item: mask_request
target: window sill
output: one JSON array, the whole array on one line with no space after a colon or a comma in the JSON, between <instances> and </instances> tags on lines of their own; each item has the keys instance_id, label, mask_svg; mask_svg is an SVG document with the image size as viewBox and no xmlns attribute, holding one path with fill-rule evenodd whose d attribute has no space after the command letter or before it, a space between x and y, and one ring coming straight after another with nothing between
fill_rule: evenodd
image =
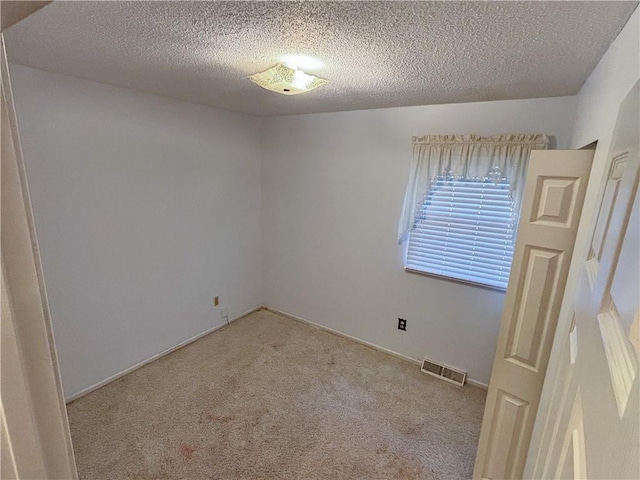
<instances>
[{"instance_id":1,"label":"window sill","mask_svg":"<svg viewBox=\"0 0 640 480\"><path fill-rule=\"evenodd\" d=\"M506 289L501 288L475 282L459 279L452 277L441 275L413 269L408 267L404 267L405 272L420 275L436 278L456 283L458 283L470 286L478 287L503 293L505 293Z\"/></svg>"}]
</instances>

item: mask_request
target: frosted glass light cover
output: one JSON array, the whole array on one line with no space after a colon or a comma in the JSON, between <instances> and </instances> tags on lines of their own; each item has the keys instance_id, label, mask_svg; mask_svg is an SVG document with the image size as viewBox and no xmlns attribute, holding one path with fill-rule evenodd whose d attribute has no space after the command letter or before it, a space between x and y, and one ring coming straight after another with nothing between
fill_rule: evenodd
<instances>
[{"instance_id":1,"label":"frosted glass light cover","mask_svg":"<svg viewBox=\"0 0 640 480\"><path fill-rule=\"evenodd\" d=\"M327 83L327 80L316 77L305 73L300 70L295 69L279 64L263 72L252 75L248 77L251 81L264 88L285 95L293 95L307 92Z\"/></svg>"}]
</instances>

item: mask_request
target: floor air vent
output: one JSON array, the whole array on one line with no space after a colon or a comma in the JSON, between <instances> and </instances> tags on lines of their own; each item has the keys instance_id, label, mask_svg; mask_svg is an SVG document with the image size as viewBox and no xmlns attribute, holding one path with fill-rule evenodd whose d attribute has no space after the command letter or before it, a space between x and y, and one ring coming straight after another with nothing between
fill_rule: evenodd
<instances>
[{"instance_id":1,"label":"floor air vent","mask_svg":"<svg viewBox=\"0 0 640 480\"><path fill-rule=\"evenodd\" d=\"M422 364L421 371L461 386L464 385L466 378L466 373L438 363L425 359Z\"/></svg>"}]
</instances>

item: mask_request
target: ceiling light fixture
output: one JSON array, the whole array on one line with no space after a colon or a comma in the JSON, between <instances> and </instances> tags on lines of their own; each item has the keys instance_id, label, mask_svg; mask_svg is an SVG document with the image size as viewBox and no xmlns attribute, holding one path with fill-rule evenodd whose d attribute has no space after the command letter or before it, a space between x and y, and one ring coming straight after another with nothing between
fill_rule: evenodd
<instances>
[{"instance_id":1,"label":"ceiling light fixture","mask_svg":"<svg viewBox=\"0 0 640 480\"><path fill-rule=\"evenodd\" d=\"M307 74L301 70L280 64L279 64L263 72L252 75L247 78L263 88L286 95L293 95L307 92L327 83L327 80L323 79Z\"/></svg>"},{"instance_id":2,"label":"ceiling light fixture","mask_svg":"<svg viewBox=\"0 0 640 480\"><path fill-rule=\"evenodd\" d=\"M279 58L280 63L291 68L297 68L315 70L319 69L324 67L324 63L320 60L316 58L307 55L299 54L287 54L280 57Z\"/></svg>"}]
</instances>

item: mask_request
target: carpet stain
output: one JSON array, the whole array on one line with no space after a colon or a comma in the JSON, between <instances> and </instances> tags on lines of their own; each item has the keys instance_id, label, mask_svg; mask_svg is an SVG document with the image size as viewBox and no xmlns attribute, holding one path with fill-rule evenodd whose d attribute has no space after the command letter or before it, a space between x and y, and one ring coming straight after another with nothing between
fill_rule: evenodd
<instances>
[{"instance_id":1,"label":"carpet stain","mask_svg":"<svg viewBox=\"0 0 640 480\"><path fill-rule=\"evenodd\" d=\"M422 468L418 468L406 466L402 465L399 469L396 474L396 479L403 480L418 479L422 477Z\"/></svg>"},{"instance_id":2,"label":"carpet stain","mask_svg":"<svg viewBox=\"0 0 640 480\"><path fill-rule=\"evenodd\" d=\"M395 478L398 480L415 480L423 478L423 467L416 462L415 459L404 456L405 455L392 454L390 463L389 464L392 470L395 470Z\"/></svg>"},{"instance_id":3,"label":"carpet stain","mask_svg":"<svg viewBox=\"0 0 640 480\"><path fill-rule=\"evenodd\" d=\"M282 342L274 342L276 343L272 343L271 346L276 351L281 349L285 344Z\"/></svg>"},{"instance_id":4,"label":"carpet stain","mask_svg":"<svg viewBox=\"0 0 640 480\"><path fill-rule=\"evenodd\" d=\"M252 427L256 427L261 423L264 416L270 413L270 409L261 409L257 411L256 411L254 415L252 416L254 417L251 421L251 425Z\"/></svg>"},{"instance_id":5,"label":"carpet stain","mask_svg":"<svg viewBox=\"0 0 640 480\"><path fill-rule=\"evenodd\" d=\"M326 363L330 366L334 366L336 363L335 355L333 354L332 353L330 360Z\"/></svg>"},{"instance_id":6,"label":"carpet stain","mask_svg":"<svg viewBox=\"0 0 640 480\"><path fill-rule=\"evenodd\" d=\"M406 435L412 436L419 435L421 434L421 430L419 426L414 425L410 425L403 429L403 433Z\"/></svg>"},{"instance_id":7,"label":"carpet stain","mask_svg":"<svg viewBox=\"0 0 640 480\"><path fill-rule=\"evenodd\" d=\"M181 448L181 453L185 459L190 460L191 460L196 449L195 447L188 445L182 445Z\"/></svg>"}]
</instances>

